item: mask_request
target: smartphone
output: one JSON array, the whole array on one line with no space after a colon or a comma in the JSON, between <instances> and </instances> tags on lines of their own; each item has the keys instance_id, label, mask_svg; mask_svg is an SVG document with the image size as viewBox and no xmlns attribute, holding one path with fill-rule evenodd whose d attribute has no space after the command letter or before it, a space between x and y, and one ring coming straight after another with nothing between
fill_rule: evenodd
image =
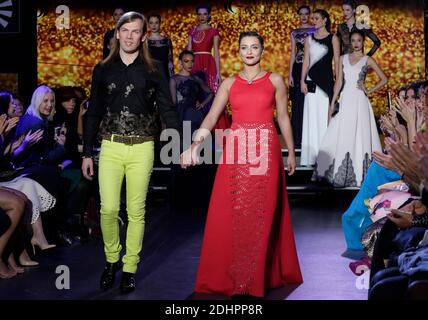
<instances>
[{"instance_id":1,"label":"smartphone","mask_svg":"<svg viewBox=\"0 0 428 320\"><path fill-rule=\"evenodd\" d=\"M61 131L61 127L56 127L55 126L54 131L55 136L59 136Z\"/></svg>"}]
</instances>

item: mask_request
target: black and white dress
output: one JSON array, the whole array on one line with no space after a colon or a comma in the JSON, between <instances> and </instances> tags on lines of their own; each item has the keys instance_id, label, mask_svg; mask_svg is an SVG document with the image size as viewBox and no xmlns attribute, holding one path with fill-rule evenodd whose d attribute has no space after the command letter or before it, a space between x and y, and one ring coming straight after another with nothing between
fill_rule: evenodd
<instances>
[{"instance_id":1,"label":"black and white dress","mask_svg":"<svg viewBox=\"0 0 428 320\"><path fill-rule=\"evenodd\" d=\"M333 88L334 84L332 67L333 51L332 39L334 35L330 34L322 39L316 39L313 34L307 38L309 42L309 48L310 62L308 74L305 80L314 82L316 86L315 94L308 92L305 97L303 118L302 139L301 165L306 166L314 166L321 142L327 129L328 121L328 110L333 94Z\"/></svg>"},{"instance_id":2,"label":"black and white dress","mask_svg":"<svg viewBox=\"0 0 428 320\"><path fill-rule=\"evenodd\" d=\"M294 143L296 148L300 148L301 146L304 103L305 95L301 92L300 83L304 53L304 43L306 38L317 30L313 27L309 27L307 28L299 28L292 31L291 35L294 39L296 47L296 52L292 72L294 86L290 88L290 95L292 103L292 110L291 123L293 131Z\"/></svg>"}]
</instances>

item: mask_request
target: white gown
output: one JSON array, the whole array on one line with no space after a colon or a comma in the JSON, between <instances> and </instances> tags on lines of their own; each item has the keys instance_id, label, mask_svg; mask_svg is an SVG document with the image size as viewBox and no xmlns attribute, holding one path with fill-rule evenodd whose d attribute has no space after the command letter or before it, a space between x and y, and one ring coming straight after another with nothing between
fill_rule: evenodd
<instances>
[{"instance_id":1,"label":"white gown","mask_svg":"<svg viewBox=\"0 0 428 320\"><path fill-rule=\"evenodd\" d=\"M363 56L355 65L351 65L349 61L349 56L347 53L343 58L344 86L341 94L339 111L337 115L331 120L326 133L322 141L316 163L314 174L315 179L328 182L336 187L360 187L370 164L372 152L377 151L381 151L381 145L372 108L369 100L364 91L357 88L358 81L364 79L367 72L367 56Z\"/></svg>"}]
</instances>

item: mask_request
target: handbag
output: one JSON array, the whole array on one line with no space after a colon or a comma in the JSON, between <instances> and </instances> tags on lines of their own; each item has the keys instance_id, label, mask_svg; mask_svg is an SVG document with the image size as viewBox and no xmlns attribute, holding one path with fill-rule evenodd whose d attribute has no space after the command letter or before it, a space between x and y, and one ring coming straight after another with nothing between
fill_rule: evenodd
<instances>
[{"instance_id":1,"label":"handbag","mask_svg":"<svg viewBox=\"0 0 428 320\"><path fill-rule=\"evenodd\" d=\"M334 108L332 113L332 117L334 117L339 111L339 106L340 106L339 102L337 102L334 104Z\"/></svg>"},{"instance_id":2,"label":"handbag","mask_svg":"<svg viewBox=\"0 0 428 320\"><path fill-rule=\"evenodd\" d=\"M307 84L308 93L315 93L316 89L316 85L315 82L314 82L310 80L305 80L306 86Z\"/></svg>"}]
</instances>

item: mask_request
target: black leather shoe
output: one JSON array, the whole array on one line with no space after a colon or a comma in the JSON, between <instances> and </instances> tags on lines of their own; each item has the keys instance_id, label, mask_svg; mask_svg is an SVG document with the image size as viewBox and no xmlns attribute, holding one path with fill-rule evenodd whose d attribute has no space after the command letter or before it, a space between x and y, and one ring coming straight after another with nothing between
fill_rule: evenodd
<instances>
[{"instance_id":1,"label":"black leather shoe","mask_svg":"<svg viewBox=\"0 0 428 320\"><path fill-rule=\"evenodd\" d=\"M136 287L134 275L133 273L124 272L123 271L120 285L120 289L121 293L128 293L134 291Z\"/></svg>"},{"instance_id":2,"label":"black leather shoe","mask_svg":"<svg viewBox=\"0 0 428 320\"><path fill-rule=\"evenodd\" d=\"M118 262L114 263L106 263L106 265L101 277L100 282L100 287L102 290L106 290L113 286L115 278L115 275L118 269Z\"/></svg>"}]
</instances>

